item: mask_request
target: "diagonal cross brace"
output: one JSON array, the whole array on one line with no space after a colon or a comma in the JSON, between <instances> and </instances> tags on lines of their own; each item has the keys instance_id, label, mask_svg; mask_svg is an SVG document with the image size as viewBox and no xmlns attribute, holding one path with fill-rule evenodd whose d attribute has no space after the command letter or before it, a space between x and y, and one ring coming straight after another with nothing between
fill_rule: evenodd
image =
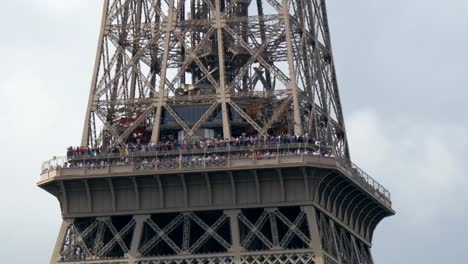
<instances>
[{"instance_id":1,"label":"diagonal cross brace","mask_svg":"<svg viewBox=\"0 0 468 264\"><path fill-rule=\"evenodd\" d=\"M99 223L98 229L96 233L96 238L94 239L94 243L93 252L96 256L98 252L103 245L103 240L105 228L105 223L101 221Z\"/></svg>"},{"instance_id":2,"label":"diagonal cross brace","mask_svg":"<svg viewBox=\"0 0 468 264\"><path fill-rule=\"evenodd\" d=\"M189 127L182 119L172 107L167 104L163 104L164 108L168 111L175 120L183 129L187 134L190 132L190 128Z\"/></svg>"},{"instance_id":3,"label":"diagonal cross brace","mask_svg":"<svg viewBox=\"0 0 468 264\"><path fill-rule=\"evenodd\" d=\"M228 102L231 106L237 112L253 127L259 132L263 131L262 130L262 128L246 113L233 101L232 100Z\"/></svg>"},{"instance_id":4,"label":"diagonal cross brace","mask_svg":"<svg viewBox=\"0 0 468 264\"><path fill-rule=\"evenodd\" d=\"M105 223L113 235L114 237L103 247L101 249L97 254L97 256L104 256L114 247L116 243L118 243L124 253L128 253L129 249L128 248L123 240L123 236L124 238L132 229L135 225L136 221L133 219L119 231L117 231L115 227L110 220L105 221Z\"/></svg>"},{"instance_id":5,"label":"diagonal cross brace","mask_svg":"<svg viewBox=\"0 0 468 264\"><path fill-rule=\"evenodd\" d=\"M78 242L78 243L81 247L81 248L86 256L90 256L92 255L89 249L84 241L84 240L90 233L89 234L85 234L86 236L81 235L75 226L73 226L73 230L74 229L77 236L76 238ZM93 229L97 226L96 224Z\"/></svg>"},{"instance_id":6,"label":"diagonal cross brace","mask_svg":"<svg viewBox=\"0 0 468 264\"><path fill-rule=\"evenodd\" d=\"M260 136L267 135L268 133L268 131L271 127L278 119L283 113L289 105L292 99L292 95L288 96L280 107L276 109L275 110L272 116L268 122L260 131Z\"/></svg>"},{"instance_id":7,"label":"diagonal cross brace","mask_svg":"<svg viewBox=\"0 0 468 264\"><path fill-rule=\"evenodd\" d=\"M97 110L93 112L96 114L103 124L107 131L113 135L115 140L120 144L123 145L125 144L121 138L120 137L116 129L110 124L106 120L102 112L103 111L99 109L95 109Z\"/></svg>"},{"instance_id":8,"label":"diagonal cross brace","mask_svg":"<svg viewBox=\"0 0 468 264\"><path fill-rule=\"evenodd\" d=\"M212 237L221 245L226 249L229 249L232 245L229 243L216 232L226 221L228 219L226 215L223 214L223 215L219 217L215 223L211 226L209 226L201 219L195 214L190 212L189 216L192 220L200 226L205 232L189 249L188 251L193 254L197 249L203 245L210 236Z\"/></svg>"},{"instance_id":9,"label":"diagonal cross brace","mask_svg":"<svg viewBox=\"0 0 468 264\"><path fill-rule=\"evenodd\" d=\"M261 57L258 57L258 61L267 69L272 72L274 72L278 79L286 85L288 85L290 81L290 79L279 69L274 65L271 65L267 62ZM231 28L227 25L224 26L225 31L231 35L234 39L252 55L254 55L255 51L248 45L242 37L238 36L238 34Z\"/></svg>"},{"instance_id":10,"label":"diagonal cross brace","mask_svg":"<svg viewBox=\"0 0 468 264\"><path fill-rule=\"evenodd\" d=\"M231 83L227 88L226 91L229 92L236 83L241 80L246 73L247 73L249 68L258 58L268 47L268 46L273 39L276 35L275 34L271 34L269 38L262 44L258 47L244 66L242 67L237 75ZM273 32L276 32L281 27L281 23L277 23L273 29Z\"/></svg>"},{"instance_id":11,"label":"diagonal cross brace","mask_svg":"<svg viewBox=\"0 0 468 264\"><path fill-rule=\"evenodd\" d=\"M167 225L162 229L158 227L156 223L150 219L147 219L146 223L156 232L156 235L143 246L140 249L140 254L144 255L162 240L164 240L176 253L180 253L181 249L166 235L170 233L183 221L184 217L182 214L180 214L175 218Z\"/></svg>"},{"instance_id":12,"label":"diagonal cross brace","mask_svg":"<svg viewBox=\"0 0 468 264\"><path fill-rule=\"evenodd\" d=\"M177 31L173 31L174 36L177 38L186 51L188 51L190 58L191 56L194 62L198 65L200 70L202 71L205 76L215 88L218 88L219 84L218 83L213 77L212 75L205 66L200 60L197 55L192 52L185 42L181 33Z\"/></svg>"},{"instance_id":13,"label":"diagonal cross brace","mask_svg":"<svg viewBox=\"0 0 468 264\"><path fill-rule=\"evenodd\" d=\"M186 68L192 63L195 58L195 56L186 56L188 57L185 62L184 62L180 68L179 72L176 75L171 81L172 84L178 80L180 79L181 75L185 73ZM206 33L206 35L204 37L197 46L192 50L194 51L188 50L185 52L189 52L195 54L201 49L210 38L214 32L214 28L212 26Z\"/></svg>"},{"instance_id":14,"label":"diagonal cross brace","mask_svg":"<svg viewBox=\"0 0 468 264\"><path fill-rule=\"evenodd\" d=\"M289 228L287 232L283 238L280 244L282 248L285 248L290 241L292 237L293 234L296 234L304 243L309 244L310 242L310 238L306 235L298 228L302 223L305 219L305 214L302 210L296 218L293 223L279 211L277 211L279 210L275 211L275 215Z\"/></svg>"},{"instance_id":15,"label":"diagonal cross brace","mask_svg":"<svg viewBox=\"0 0 468 264\"><path fill-rule=\"evenodd\" d=\"M242 246L243 248L247 248L250 244L251 243L254 236L256 236L270 249L274 247L273 243L264 235L260 232L261 229L264 225L268 219L268 212L264 211L254 225L242 214L239 215L239 220L248 227L250 231L246 238L242 242Z\"/></svg>"},{"instance_id":16,"label":"diagonal cross brace","mask_svg":"<svg viewBox=\"0 0 468 264\"><path fill-rule=\"evenodd\" d=\"M219 102L214 102L210 107L197 122L189 131L185 137L185 139L186 139L194 134L194 132L200 128L208 119L211 115L217 108L219 106Z\"/></svg>"}]
</instances>

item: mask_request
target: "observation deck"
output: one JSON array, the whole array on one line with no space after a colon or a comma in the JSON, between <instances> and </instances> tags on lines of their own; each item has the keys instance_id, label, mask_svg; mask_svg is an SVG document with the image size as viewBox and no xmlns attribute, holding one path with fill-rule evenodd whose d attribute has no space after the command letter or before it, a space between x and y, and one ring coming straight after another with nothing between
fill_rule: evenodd
<instances>
[{"instance_id":1,"label":"observation deck","mask_svg":"<svg viewBox=\"0 0 468 264\"><path fill-rule=\"evenodd\" d=\"M63 218L74 218L105 215L120 215L153 212L164 212L192 210L217 210L224 208L283 206L295 206L309 204L321 209L327 216L339 223L355 236L366 242L370 245L375 227L385 217L394 214L390 192L356 165L339 159L321 150L318 145L305 143L279 144L268 143L240 146L221 146L206 148L190 148L182 147L170 150L165 148L148 146L136 149L122 149L117 153L95 153L85 154L73 153L67 157L55 158L44 163L38 186L53 194L60 200Z\"/></svg>"},{"instance_id":2,"label":"observation deck","mask_svg":"<svg viewBox=\"0 0 468 264\"><path fill-rule=\"evenodd\" d=\"M175 174L196 172L238 170L310 166L320 168L334 169L340 172L370 195L390 209L392 205L390 192L354 163L347 163L331 155L323 155L318 152L318 146L307 144L262 144L258 145L235 147L220 147L200 149L159 151L155 150L132 151L131 153L110 153L93 155L87 154L70 157L56 157L43 163L41 176L38 185L42 187L55 180L65 180L110 177L121 177L137 175L160 174Z\"/></svg>"},{"instance_id":3,"label":"observation deck","mask_svg":"<svg viewBox=\"0 0 468 264\"><path fill-rule=\"evenodd\" d=\"M203 146L194 145L168 146L130 146L105 153L98 151L79 151L68 153L68 157L57 157L44 163L38 185L58 198L64 219L83 219L77 222L104 215L111 217L124 217L129 214L138 215L158 214L162 215L179 211L182 215L194 212L216 212L220 210L255 210L260 207L267 208L296 208L300 206L312 206L320 211L320 219L329 219L370 248L375 227L384 218L394 214L390 192L355 164L339 159L329 152L329 148L309 143L295 143L259 142L254 144ZM333 259L331 255L324 256Z\"/></svg>"}]
</instances>

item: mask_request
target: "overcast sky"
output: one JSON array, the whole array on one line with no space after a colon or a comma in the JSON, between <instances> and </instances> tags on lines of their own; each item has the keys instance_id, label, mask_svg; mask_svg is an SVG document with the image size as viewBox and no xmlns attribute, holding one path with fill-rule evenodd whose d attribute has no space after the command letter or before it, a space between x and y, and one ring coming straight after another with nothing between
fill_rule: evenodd
<instances>
[{"instance_id":1,"label":"overcast sky","mask_svg":"<svg viewBox=\"0 0 468 264\"><path fill-rule=\"evenodd\" d=\"M389 0L328 0L329 18L341 97L344 107L352 158L391 191L397 215L384 221L378 226L374 240L373 254L377 264L411 263L465 263L468 258L468 184L466 180L468 165L468 114L467 108L468 86L468 0ZM27 264L48 263L60 225L59 203L52 196L36 187L42 161L54 155L64 155L66 146L79 144L95 55L102 3L98 0L16 0L3 2L0 11L0 88L1 154L2 182L0 196L0 257L3 263Z\"/></svg>"}]
</instances>

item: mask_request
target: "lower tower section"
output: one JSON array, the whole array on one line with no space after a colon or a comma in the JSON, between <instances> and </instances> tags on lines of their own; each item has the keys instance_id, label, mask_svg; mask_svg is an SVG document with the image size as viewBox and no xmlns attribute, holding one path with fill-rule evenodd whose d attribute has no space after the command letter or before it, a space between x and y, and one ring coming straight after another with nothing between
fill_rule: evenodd
<instances>
[{"instance_id":1,"label":"lower tower section","mask_svg":"<svg viewBox=\"0 0 468 264\"><path fill-rule=\"evenodd\" d=\"M218 159L185 159L182 153L169 162L148 162L147 158L134 155L127 157L115 156L116 162L103 165L98 161L92 165L75 166L72 159L68 165L56 165L44 170L39 185L59 199L64 220L52 258L51 263L180 264L216 263L291 264L313 263L322 264L373 264L370 250L373 232L379 222L384 218L394 214L388 192L357 167L343 163L332 157L315 156L288 146L290 154L261 156L257 150L255 155L239 155L230 151Z\"/></svg>"},{"instance_id":2,"label":"lower tower section","mask_svg":"<svg viewBox=\"0 0 468 264\"><path fill-rule=\"evenodd\" d=\"M92 217L68 219L64 221L52 261L52 263L95 263L150 264L243 263L271 264L276 263L294 264L319 263L373 263L370 253L369 245L313 206L291 206L289 207L253 208L144 215L131 215L108 217Z\"/></svg>"}]
</instances>

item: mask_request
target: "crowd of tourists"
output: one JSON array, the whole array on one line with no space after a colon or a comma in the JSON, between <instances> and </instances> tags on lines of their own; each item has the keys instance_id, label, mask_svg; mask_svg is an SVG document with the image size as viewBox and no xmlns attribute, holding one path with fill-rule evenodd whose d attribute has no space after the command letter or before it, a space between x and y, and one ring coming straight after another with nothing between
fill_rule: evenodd
<instances>
[{"instance_id":1,"label":"crowd of tourists","mask_svg":"<svg viewBox=\"0 0 468 264\"><path fill-rule=\"evenodd\" d=\"M136 144L130 143L124 147L116 146L110 149L87 147L80 146L76 147L69 147L67 150L67 157L68 159L86 156L95 156L111 154L119 154L122 156L138 152L154 152L173 151L222 149L230 147L253 146L278 145L282 145L302 143L307 144L320 146L320 142L315 140L313 137L307 134L300 136L294 136L286 134L287 135L271 136L265 138L261 138L253 136L244 136L234 137L230 139L215 138L201 139L197 139L193 138L188 140L181 141L177 140L163 140L158 143L140 144Z\"/></svg>"},{"instance_id":2,"label":"crowd of tourists","mask_svg":"<svg viewBox=\"0 0 468 264\"><path fill-rule=\"evenodd\" d=\"M216 166L225 166L228 160L245 159L275 159L288 156L317 156L329 158L336 157L331 147L324 144L307 134L299 136L286 135L264 137L246 136L234 137L230 139L214 138L198 139L194 138L182 141L176 140L163 140L157 143L141 144L128 143L125 147L117 146L110 149L99 148L71 147L67 148L67 160L62 163L49 163L47 170L58 168L82 168L95 169L119 166L132 166L139 170L172 168L179 167ZM367 182L359 171L353 169L358 177Z\"/></svg>"},{"instance_id":3,"label":"crowd of tourists","mask_svg":"<svg viewBox=\"0 0 468 264\"><path fill-rule=\"evenodd\" d=\"M62 166L66 168L101 168L111 166L124 166L135 165L138 167L153 167L168 165L176 163L189 165L207 163L214 161L225 161L229 159L233 160L238 159L251 159L254 155L256 159L275 159L279 157L292 156L312 156L335 157L331 152L322 152L318 149L314 151L309 149L303 149L295 148L290 150L276 151L272 151L268 150L251 152L243 152L239 151L230 153L215 153L207 152L202 155L198 154L194 155L164 155L152 156L134 157L132 158L127 156L125 157L114 159L101 159L97 158L93 159L75 160L70 160Z\"/></svg>"}]
</instances>

